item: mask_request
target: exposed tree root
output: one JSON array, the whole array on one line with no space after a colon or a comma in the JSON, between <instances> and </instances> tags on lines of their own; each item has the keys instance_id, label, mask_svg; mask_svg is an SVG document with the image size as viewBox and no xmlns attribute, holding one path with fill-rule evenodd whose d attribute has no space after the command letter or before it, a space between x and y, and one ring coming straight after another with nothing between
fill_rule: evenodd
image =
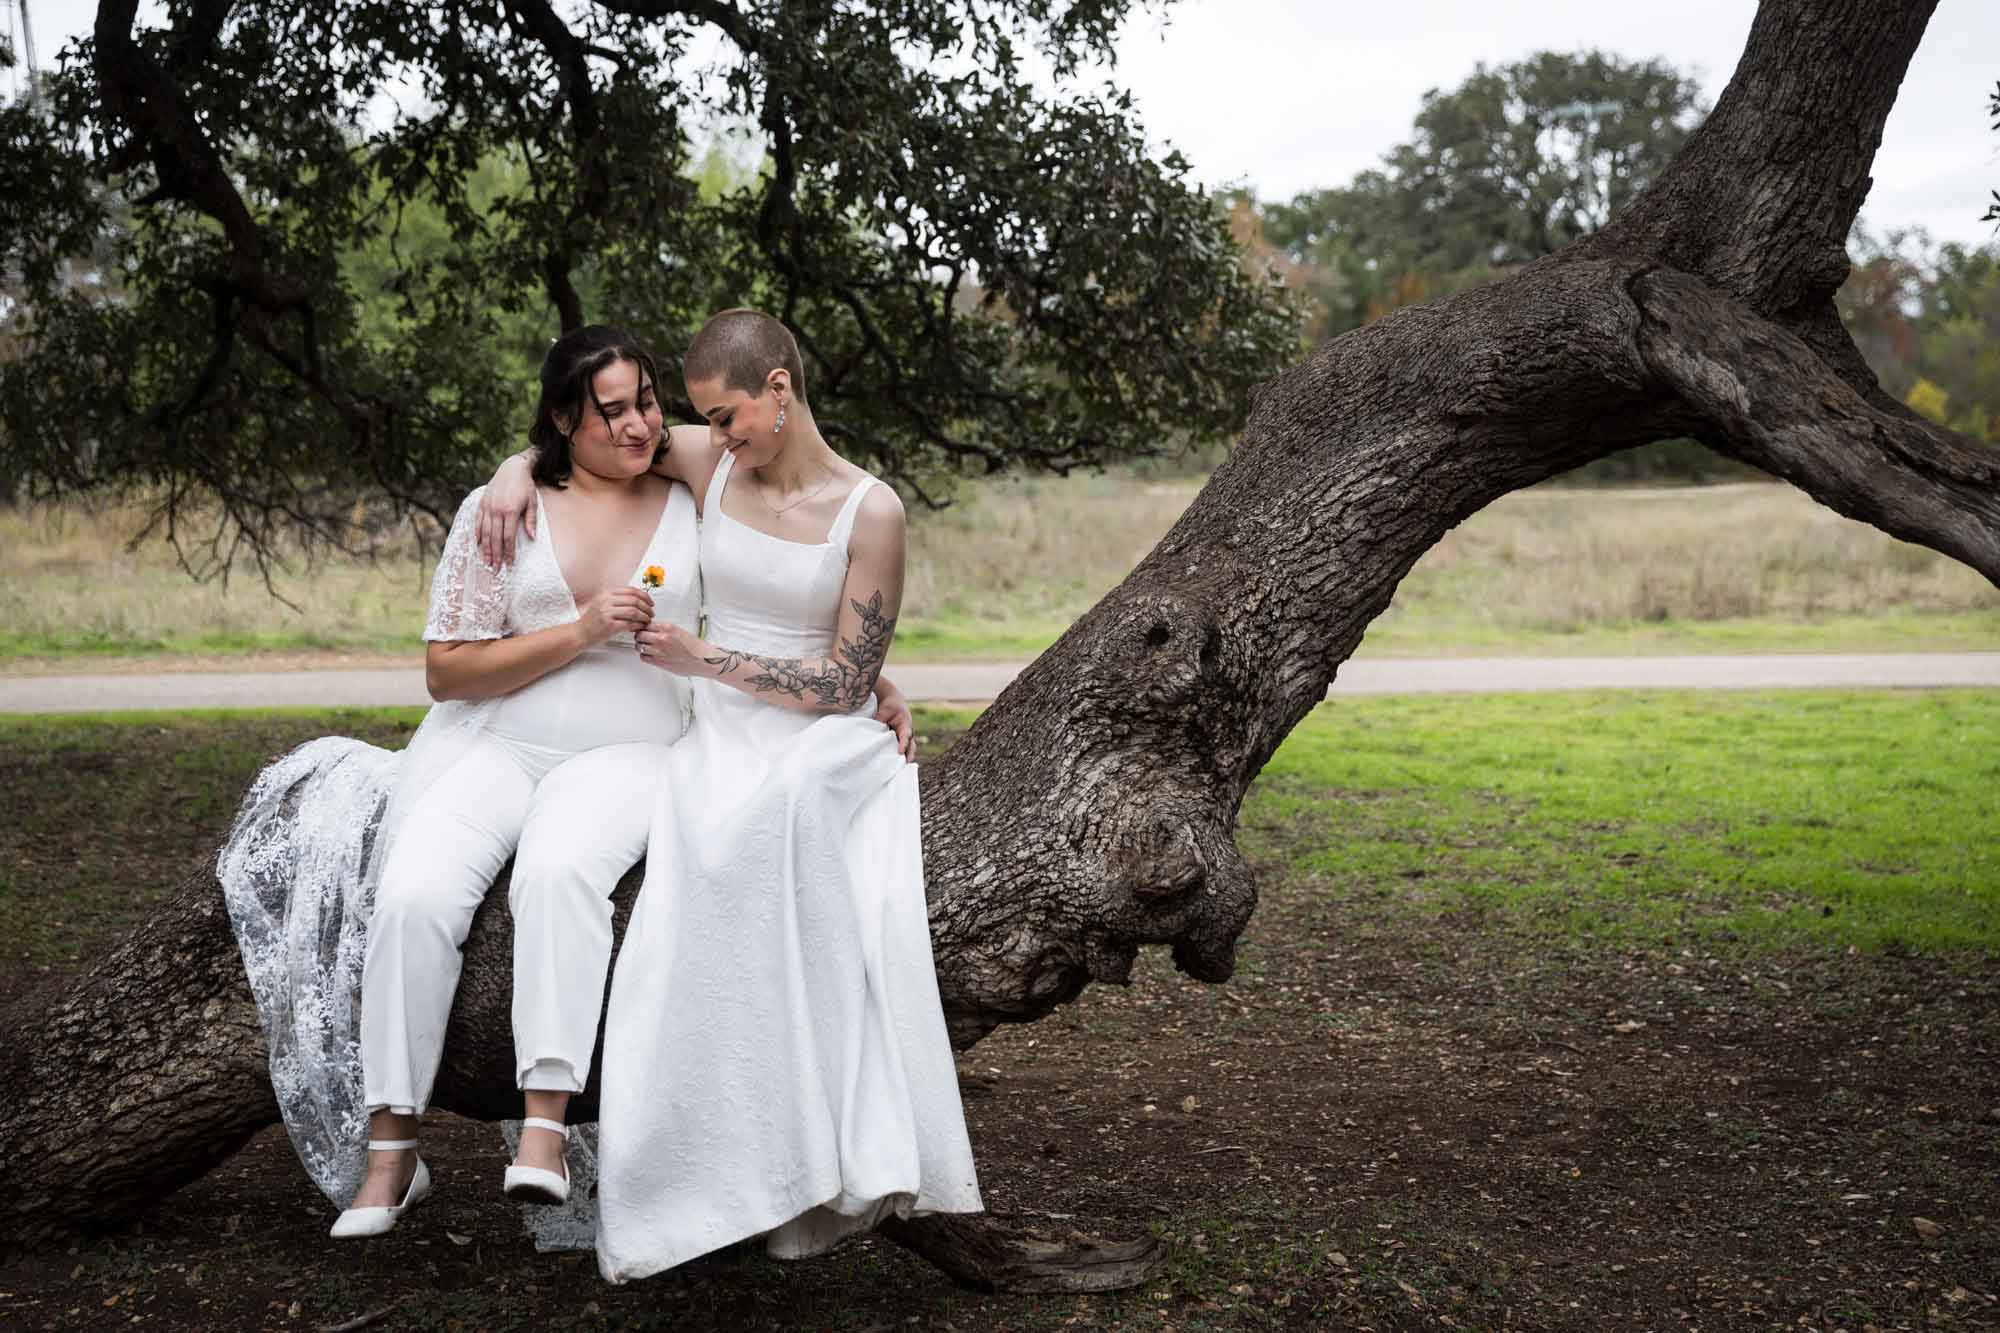
<instances>
[{"instance_id":1,"label":"exposed tree root","mask_svg":"<svg viewBox=\"0 0 2000 1333\"><path fill-rule=\"evenodd\" d=\"M979 1291L1001 1293L1086 1293L1128 1289L1144 1283L1160 1270L1170 1252L1166 1242L1150 1236L1124 1241L1110 1241L1073 1230L1043 1227L1005 1215L941 1215L891 1220L878 1228L881 1234L938 1267L960 1285Z\"/></svg>"}]
</instances>

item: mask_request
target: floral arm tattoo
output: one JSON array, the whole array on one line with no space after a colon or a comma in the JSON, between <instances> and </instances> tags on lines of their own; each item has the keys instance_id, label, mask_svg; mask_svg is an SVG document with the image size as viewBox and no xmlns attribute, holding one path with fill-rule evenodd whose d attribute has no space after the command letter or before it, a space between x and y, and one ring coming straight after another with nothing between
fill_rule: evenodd
<instances>
[{"instance_id":1,"label":"floral arm tattoo","mask_svg":"<svg viewBox=\"0 0 2000 1333\"><path fill-rule=\"evenodd\" d=\"M734 651L702 659L723 674L747 663L763 669L746 682L756 693L776 693L848 712L863 705L873 690L892 640L896 618L882 615L883 593L878 589L866 604L852 598L849 603L860 618L860 632L855 639L842 638L837 654L825 659L779 658Z\"/></svg>"}]
</instances>

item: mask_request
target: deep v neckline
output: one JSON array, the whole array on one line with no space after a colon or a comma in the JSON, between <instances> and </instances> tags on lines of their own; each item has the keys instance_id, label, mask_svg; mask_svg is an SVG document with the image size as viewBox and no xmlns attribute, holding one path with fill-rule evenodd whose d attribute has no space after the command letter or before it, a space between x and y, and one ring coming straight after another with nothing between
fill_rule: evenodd
<instances>
[{"instance_id":1,"label":"deep v neckline","mask_svg":"<svg viewBox=\"0 0 2000 1333\"><path fill-rule=\"evenodd\" d=\"M573 619L580 619L580 605L560 561L557 542L540 486L534 488L541 537L556 573L558 583L562 586L569 601ZM628 587L646 567L646 559L658 541L672 507L673 483L669 482L660 514L639 553L627 582Z\"/></svg>"}]
</instances>

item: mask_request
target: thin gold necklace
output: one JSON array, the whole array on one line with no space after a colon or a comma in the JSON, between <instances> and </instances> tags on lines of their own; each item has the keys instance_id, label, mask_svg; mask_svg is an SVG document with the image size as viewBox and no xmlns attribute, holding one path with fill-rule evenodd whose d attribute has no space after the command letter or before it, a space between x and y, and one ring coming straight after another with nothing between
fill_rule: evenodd
<instances>
[{"instance_id":1,"label":"thin gold necklace","mask_svg":"<svg viewBox=\"0 0 2000 1333\"><path fill-rule=\"evenodd\" d=\"M827 487L833 478L833 473L830 468L822 481L811 491L781 508L773 507L765 496L760 476L753 487L762 505L775 517L782 518L784 514L815 497Z\"/></svg>"}]
</instances>

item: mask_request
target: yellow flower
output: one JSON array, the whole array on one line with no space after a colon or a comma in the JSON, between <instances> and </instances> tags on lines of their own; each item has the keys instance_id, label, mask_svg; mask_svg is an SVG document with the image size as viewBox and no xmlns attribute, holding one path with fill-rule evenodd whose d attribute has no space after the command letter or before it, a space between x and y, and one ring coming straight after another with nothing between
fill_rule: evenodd
<instances>
[{"instance_id":1,"label":"yellow flower","mask_svg":"<svg viewBox=\"0 0 2000 1333\"><path fill-rule=\"evenodd\" d=\"M664 568L657 565L648 565L644 570L641 576L641 581L646 588L656 589L662 587L664 580Z\"/></svg>"}]
</instances>

